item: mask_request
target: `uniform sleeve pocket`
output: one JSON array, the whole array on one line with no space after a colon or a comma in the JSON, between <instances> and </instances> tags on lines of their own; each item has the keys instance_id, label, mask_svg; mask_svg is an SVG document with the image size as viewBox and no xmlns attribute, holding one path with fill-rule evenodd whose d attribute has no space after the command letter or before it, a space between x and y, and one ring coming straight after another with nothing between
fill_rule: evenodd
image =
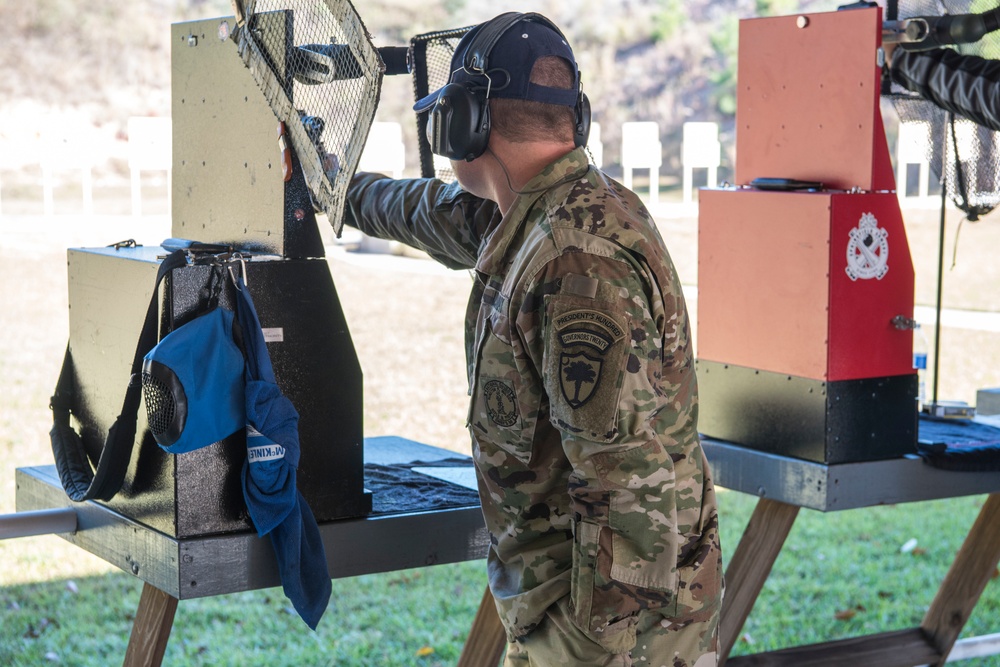
<instances>
[{"instance_id":1,"label":"uniform sleeve pocket","mask_svg":"<svg viewBox=\"0 0 1000 667\"><path fill-rule=\"evenodd\" d=\"M610 575L612 579L639 588L670 592L675 592L677 587L677 558L679 543L677 527L675 479L672 460L661 445L654 440L641 446L624 451L597 455L595 461L602 486L609 494L609 509L608 522L612 532L612 560Z\"/></svg>"},{"instance_id":2,"label":"uniform sleeve pocket","mask_svg":"<svg viewBox=\"0 0 1000 667\"><path fill-rule=\"evenodd\" d=\"M591 616L599 543L600 525L579 520L574 523L574 533L575 537L572 564L571 595L571 604L575 622L580 628L587 629L591 627Z\"/></svg>"}]
</instances>

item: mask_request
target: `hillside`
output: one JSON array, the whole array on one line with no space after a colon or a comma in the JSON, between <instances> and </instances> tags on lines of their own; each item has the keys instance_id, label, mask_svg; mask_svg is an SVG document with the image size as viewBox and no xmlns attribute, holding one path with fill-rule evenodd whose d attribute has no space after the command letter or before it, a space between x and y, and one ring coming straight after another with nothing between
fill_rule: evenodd
<instances>
[{"instance_id":1,"label":"hillside","mask_svg":"<svg viewBox=\"0 0 1000 667\"><path fill-rule=\"evenodd\" d=\"M562 27L575 45L589 96L611 160L617 155L618 129L624 120L656 120L660 125L664 145L679 141L680 124L687 120L719 121L725 142L732 130L737 19L762 13L786 13L798 9L794 0L594 0L480 1L474 0L357 0L356 6L378 46L406 44L412 34L476 23L504 10L541 11ZM231 14L230 4L224 0L146 0L130 3L96 0L84 4L66 0L40 0L30 3L0 0L0 68L0 162L5 168L37 162L33 145L40 136L57 132L90 145L106 168L98 170L98 178L123 175L127 117L137 115L170 115L170 23ZM400 121L411 135L410 84L404 77L386 78L378 119ZM800 9L819 12L836 6L828 1L805 1ZM665 156L664 173L679 170L675 150Z\"/></svg>"}]
</instances>

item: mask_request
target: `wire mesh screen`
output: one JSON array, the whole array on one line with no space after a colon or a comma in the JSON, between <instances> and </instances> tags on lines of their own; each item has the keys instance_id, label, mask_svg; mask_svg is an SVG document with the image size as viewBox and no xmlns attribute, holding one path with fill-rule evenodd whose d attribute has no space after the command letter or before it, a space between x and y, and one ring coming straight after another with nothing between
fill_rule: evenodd
<instances>
[{"instance_id":1,"label":"wire mesh screen","mask_svg":"<svg viewBox=\"0 0 1000 667\"><path fill-rule=\"evenodd\" d=\"M948 198L972 220L988 213L1000 203L1000 133L992 131L969 120L950 114L931 102L923 99L893 83L889 96L902 123L913 123L927 139L924 145L931 170L940 180L943 176ZM903 19L918 16L976 13L989 8L979 1L902 0L898 4L898 18ZM995 32L976 43L957 47L960 52L987 57L1000 56L1000 36Z\"/></svg>"},{"instance_id":2,"label":"wire mesh screen","mask_svg":"<svg viewBox=\"0 0 1000 667\"><path fill-rule=\"evenodd\" d=\"M316 207L324 211L338 237L343 223L343 209L348 185L357 167L378 104L384 67L367 31L350 2L343 0L252 0L245 3L246 21L236 36L239 52L278 119L284 122Z\"/></svg>"},{"instance_id":3,"label":"wire mesh screen","mask_svg":"<svg viewBox=\"0 0 1000 667\"><path fill-rule=\"evenodd\" d=\"M415 99L418 100L449 82L451 75L451 61L458 43L461 39L473 26L418 35L411 39L412 66L411 70ZM429 114L425 113L416 116L421 171L423 177L437 177L445 181L452 181L455 177L448 160L432 153L426 132Z\"/></svg>"}]
</instances>

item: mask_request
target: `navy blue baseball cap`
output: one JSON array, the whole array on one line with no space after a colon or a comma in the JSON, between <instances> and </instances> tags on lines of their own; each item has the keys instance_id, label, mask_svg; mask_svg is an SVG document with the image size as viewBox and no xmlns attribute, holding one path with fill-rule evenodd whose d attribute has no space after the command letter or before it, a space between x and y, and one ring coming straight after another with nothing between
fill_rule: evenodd
<instances>
[{"instance_id":1,"label":"navy blue baseball cap","mask_svg":"<svg viewBox=\"0 0 1000 667\"><path fill-rule=\"evenodd\" d=\"M503 14L473 28L464 35L457 46L451 62L452 75L449 83L465 84L475 89L488 92L488 97L526 100L575 107L579 97L579 72L573 52L566 39L554 24L542 15L534 13L512 13ZM531 71L536 61L543 56L559 56L571 66L576 84L572 90L538 85L530 82ZM433 108L444 86L417 101L412 108L419 114Z\"/></svg>"}]
</instances>

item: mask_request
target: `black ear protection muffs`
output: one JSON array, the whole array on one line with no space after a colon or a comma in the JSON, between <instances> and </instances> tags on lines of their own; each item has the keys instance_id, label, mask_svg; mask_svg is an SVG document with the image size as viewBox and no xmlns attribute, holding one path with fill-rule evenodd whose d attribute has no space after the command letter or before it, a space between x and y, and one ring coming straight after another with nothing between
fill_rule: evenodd
<instances>
[{"instance_id":1,"label":"black ear protection muffs","mask_svg":"<svg viewBox=\"0 0 1000 667\"><path fill-rule=\"evenodd\" d=\"M491 81L487 75L490 53L501 36L514 25L523 19L528 19L545 25L565 39L559 28L545 17L536 13L507 12L481 25L466 50L462 65L466 72L477 74L486 79L485 83L452 82L443 87L429 113L428 126L428 140L434 153L453 160L472 161L484 153L488 144L491 127L489 103ZM591 117L590 103L577 80L578 94L574 110L574 144L578 147L585 146L589 136Z\"/></svg>"},{"instance_id":2,"label":"black ear protection muffs","mask_svg":"<svg viewBox=\"0 0 1000 667\"><path fill-rule=\"evenodd\" d=\"M488 144L490 129L489 103L485 95L472 90L464 84L448 83L441 91L436 102L429 112L430 116L428 120L428 138L432 152L450 159L471 161L483 154Z\"/></svg>"}]
</instances>

